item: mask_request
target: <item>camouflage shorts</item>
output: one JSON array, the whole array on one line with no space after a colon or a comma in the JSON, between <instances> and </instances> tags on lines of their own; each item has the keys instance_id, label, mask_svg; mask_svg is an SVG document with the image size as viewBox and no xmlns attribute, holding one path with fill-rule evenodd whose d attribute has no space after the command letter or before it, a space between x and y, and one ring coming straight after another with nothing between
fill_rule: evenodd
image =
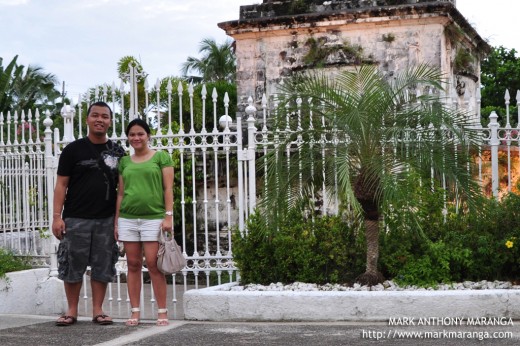
<instances>
[{"instance_id":1,"label":"camouflage shorts","mask_svg":"<svg viewBox=\"0 0 520 346\"><path fill-rule=\"evenodd\" d=\"M58 277L66 282L81 282L87 266L91 266L91 278L97 281L104 282L112 282L116 273L115 264L118 259L118 247L114 237L113 226L113 217L101 219L92 219L70 218L65 218L66 232L65 236L60 242L57 255L58 259Z\"/></svg>"}]
</instances>

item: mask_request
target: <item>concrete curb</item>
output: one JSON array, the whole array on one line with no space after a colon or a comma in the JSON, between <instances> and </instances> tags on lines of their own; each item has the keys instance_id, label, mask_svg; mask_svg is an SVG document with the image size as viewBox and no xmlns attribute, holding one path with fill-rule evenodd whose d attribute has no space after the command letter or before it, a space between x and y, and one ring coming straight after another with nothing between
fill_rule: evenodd
<instances>
[{"instance_id":1,"label":"concrete curb","mask_svg":"<svg viewBox=\"0 0 520 346\"><path fill-rule=\"evenodd\" d=\"M183 301L186 320L223 321L386 321L392 318L428 318L432 317L445 318L493 318L520 319L520 290L506 289L480 290L426 291L372 291L314 292L260 291L229 291L228 289L236 284L228 284L185 292Z\"/></svg>"},{"instance_id":2,"label":"concrete curb","mask_svg":"<svg viewBox=\"0 0 520 346\"><path fill-rule=\"evenodd\" d=\"M41 268L9 273L6 274L6 279L0 279L0 314L53 315L59 314L66 311L67 307L64 289L62 281L55 277L49 277L49 268Z\"/></svg>"}]
</instances>

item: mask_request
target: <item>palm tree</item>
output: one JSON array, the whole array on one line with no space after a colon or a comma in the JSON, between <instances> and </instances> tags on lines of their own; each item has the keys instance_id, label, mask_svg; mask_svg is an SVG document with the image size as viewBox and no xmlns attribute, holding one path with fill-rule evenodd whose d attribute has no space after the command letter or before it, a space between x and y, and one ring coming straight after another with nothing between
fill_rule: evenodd
<instances>
[{"instance_id":1,"label":"palm tree","mask_svg":"<svg viewBox=\"0 0 520 346\"><path fill-rule=\"evenodd\" d=\"M0 111L4 113L8 111L33 109L37 107L42 111L48 109L53 109L53 105L56 98L60 97L60 92L56 89L57 81L56 76L50 73L45 73L41 67L33 65L29 65L26 69L24 65L18 65L17 60L18 56L15 56L5 68L1 65L4 59L0 58Z\"/></svg>"},{"instance_id":2,"label":"palm tree","mask_svg":"<svg viewBox=\"0 0 520 346\"><path fill-rule=\"evenodd\" d=\"M131 56L124 56L120 58L117 64L117 69L119 78L123 80L124 82L128 82L130 77L129 78L130 65L132 65L135 69L137 80L139 82L143 82L146 77L143 66L135 57Z\"/></svg>"},{"instance_id":3,"label":"palm tree","mask_svg":"<svg viewBox=\"0 0 520 346\"><path fill-rule=\"evenodd\" d=\"M60 92L55 88L58 83L57 77L53 74L44 72L43 68L35 65L29 65L25 71L26 72L16 79L13 85L14 92L16 96L17 106L18 109L30 109L36 107L40 107L54 102L57 98L61 96Z\"/></svg>"},{"instance_id":4,"label":"palm tree","mask_svg":"<svg viewBox=\"0 0 520 346\"><path fill-rule=\"evenodd\" d=\"M186 62L182 66L181 72L186 78L197 81L202 80L206 82L226 81L231 83L235 81L236 65L234 50L234 44L229 40L220 45L216 43L214 39L206 38L201 41L199 51L203 55L200 59L193 57L188 57ZM200 74L200 77L188 76L189 72L196 72Z\"/></svg>"},{"instance_id":5,"label":"palm tree","mask_svg":"<svg viewBox=\"0 0 520 346\"><path fill-rule=\"evenodd\" d=\"M3 60L0 56L0 112L6 112L10 110L13 104L14 96L13 84L18 80L23 72L23 66L18 66L16 62L18 56L15 56L7 66L3 67Z\"/></svg>"},{"instance_id":6,"label":"palm tree","mask_svg":"<svg viewBox=\"0 0 520 346\"><path fill-rule=\"evenodd\" d=\"M147 74L138 59L132 56L124 56L120 58L117 64L117 69L118 75L121 80L125 82L130 82L130 72L131 74L130 66L134 67L135 78L135 82L137 87L137 109L134 111L142 114L146 106L145 91L145 83L147 76ZM128 95L128 104L130 104L130 98ZM130 106L128 106L127 111L129 111ZM133 88L133 84L129 87Z\"/></svg>"},{"instance_id":7,"label":"palm tree","mask_svg":"<svg viewBox=\"0 0 520 346\"><path fill-rule=\"evenodd\" d=\"M356 279L359 283L372 285L384 279L378 270L379 234L383 217L396 212L406 213L411 222L418 224L414 210L421 207L420 188L431 188L437 178L443 180L446 193L453 193L469 207L478 205L481 193L477 183L471 179L469 149L477 142L476 134L466 130L470 124L468 115L448 109L439 100L437 90L441 90L442 81L440 72L435 68L423 65L406 70L389 80L373 66L364 66L353 72L342 72L333 77L321 71L304 73L295 77L280 87L286 96L281 98L280 109L272 114L271 124L274 129L274 142L275 150L266 155L264 162L268 189L258 205L272 229L284 216L287 209L303 205L313 212L317 201L324 188L327 197L336 197L354 215L364 220L367 248L366 271Z\"/></svg>"}]
</instances>

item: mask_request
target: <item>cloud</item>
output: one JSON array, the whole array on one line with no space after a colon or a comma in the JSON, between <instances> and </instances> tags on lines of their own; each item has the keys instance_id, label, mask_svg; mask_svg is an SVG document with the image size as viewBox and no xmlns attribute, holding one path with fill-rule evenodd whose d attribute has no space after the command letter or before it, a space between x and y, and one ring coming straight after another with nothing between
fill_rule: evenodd
<instances>
[{"instance_id":1,"label":"cloud","mask_svg":"<svg viewBox=\"0 0 520 346\"><path fill-rule=\"evenodd\" d=\"M28 0L0 0L0 6L18 6L27 4L30 1Z\"/></svg>"}]
</instances>

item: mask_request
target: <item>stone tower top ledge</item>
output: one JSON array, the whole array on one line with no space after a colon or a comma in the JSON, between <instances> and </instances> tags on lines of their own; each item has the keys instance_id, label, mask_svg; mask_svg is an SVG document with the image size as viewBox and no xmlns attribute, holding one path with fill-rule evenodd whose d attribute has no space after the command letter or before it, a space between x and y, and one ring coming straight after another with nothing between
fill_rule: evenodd
<instances>
[{"instance_id":1,"label":"stone tower top ledge","mask_svg":"<svg viewBox=\"0 0 520 346\"><path fill-rule=\"evenodd\" d=\"M337 20L353 23L371 18L387 18L392 19L416 17L424 18L434 16L447 17L457 24L461 29L475 45L477 49L485 55L490 51L491 47L476 31L456 8L456 0L328 0L301 0L297 1L285 0L265 0L260 4L246 5L240 6L239 20L218 23L218 26L231 36L242 33L260 31L268 31L274 28L295 28L308 26L318 22L325 22Z\"/></svg>"}]
</instances>

